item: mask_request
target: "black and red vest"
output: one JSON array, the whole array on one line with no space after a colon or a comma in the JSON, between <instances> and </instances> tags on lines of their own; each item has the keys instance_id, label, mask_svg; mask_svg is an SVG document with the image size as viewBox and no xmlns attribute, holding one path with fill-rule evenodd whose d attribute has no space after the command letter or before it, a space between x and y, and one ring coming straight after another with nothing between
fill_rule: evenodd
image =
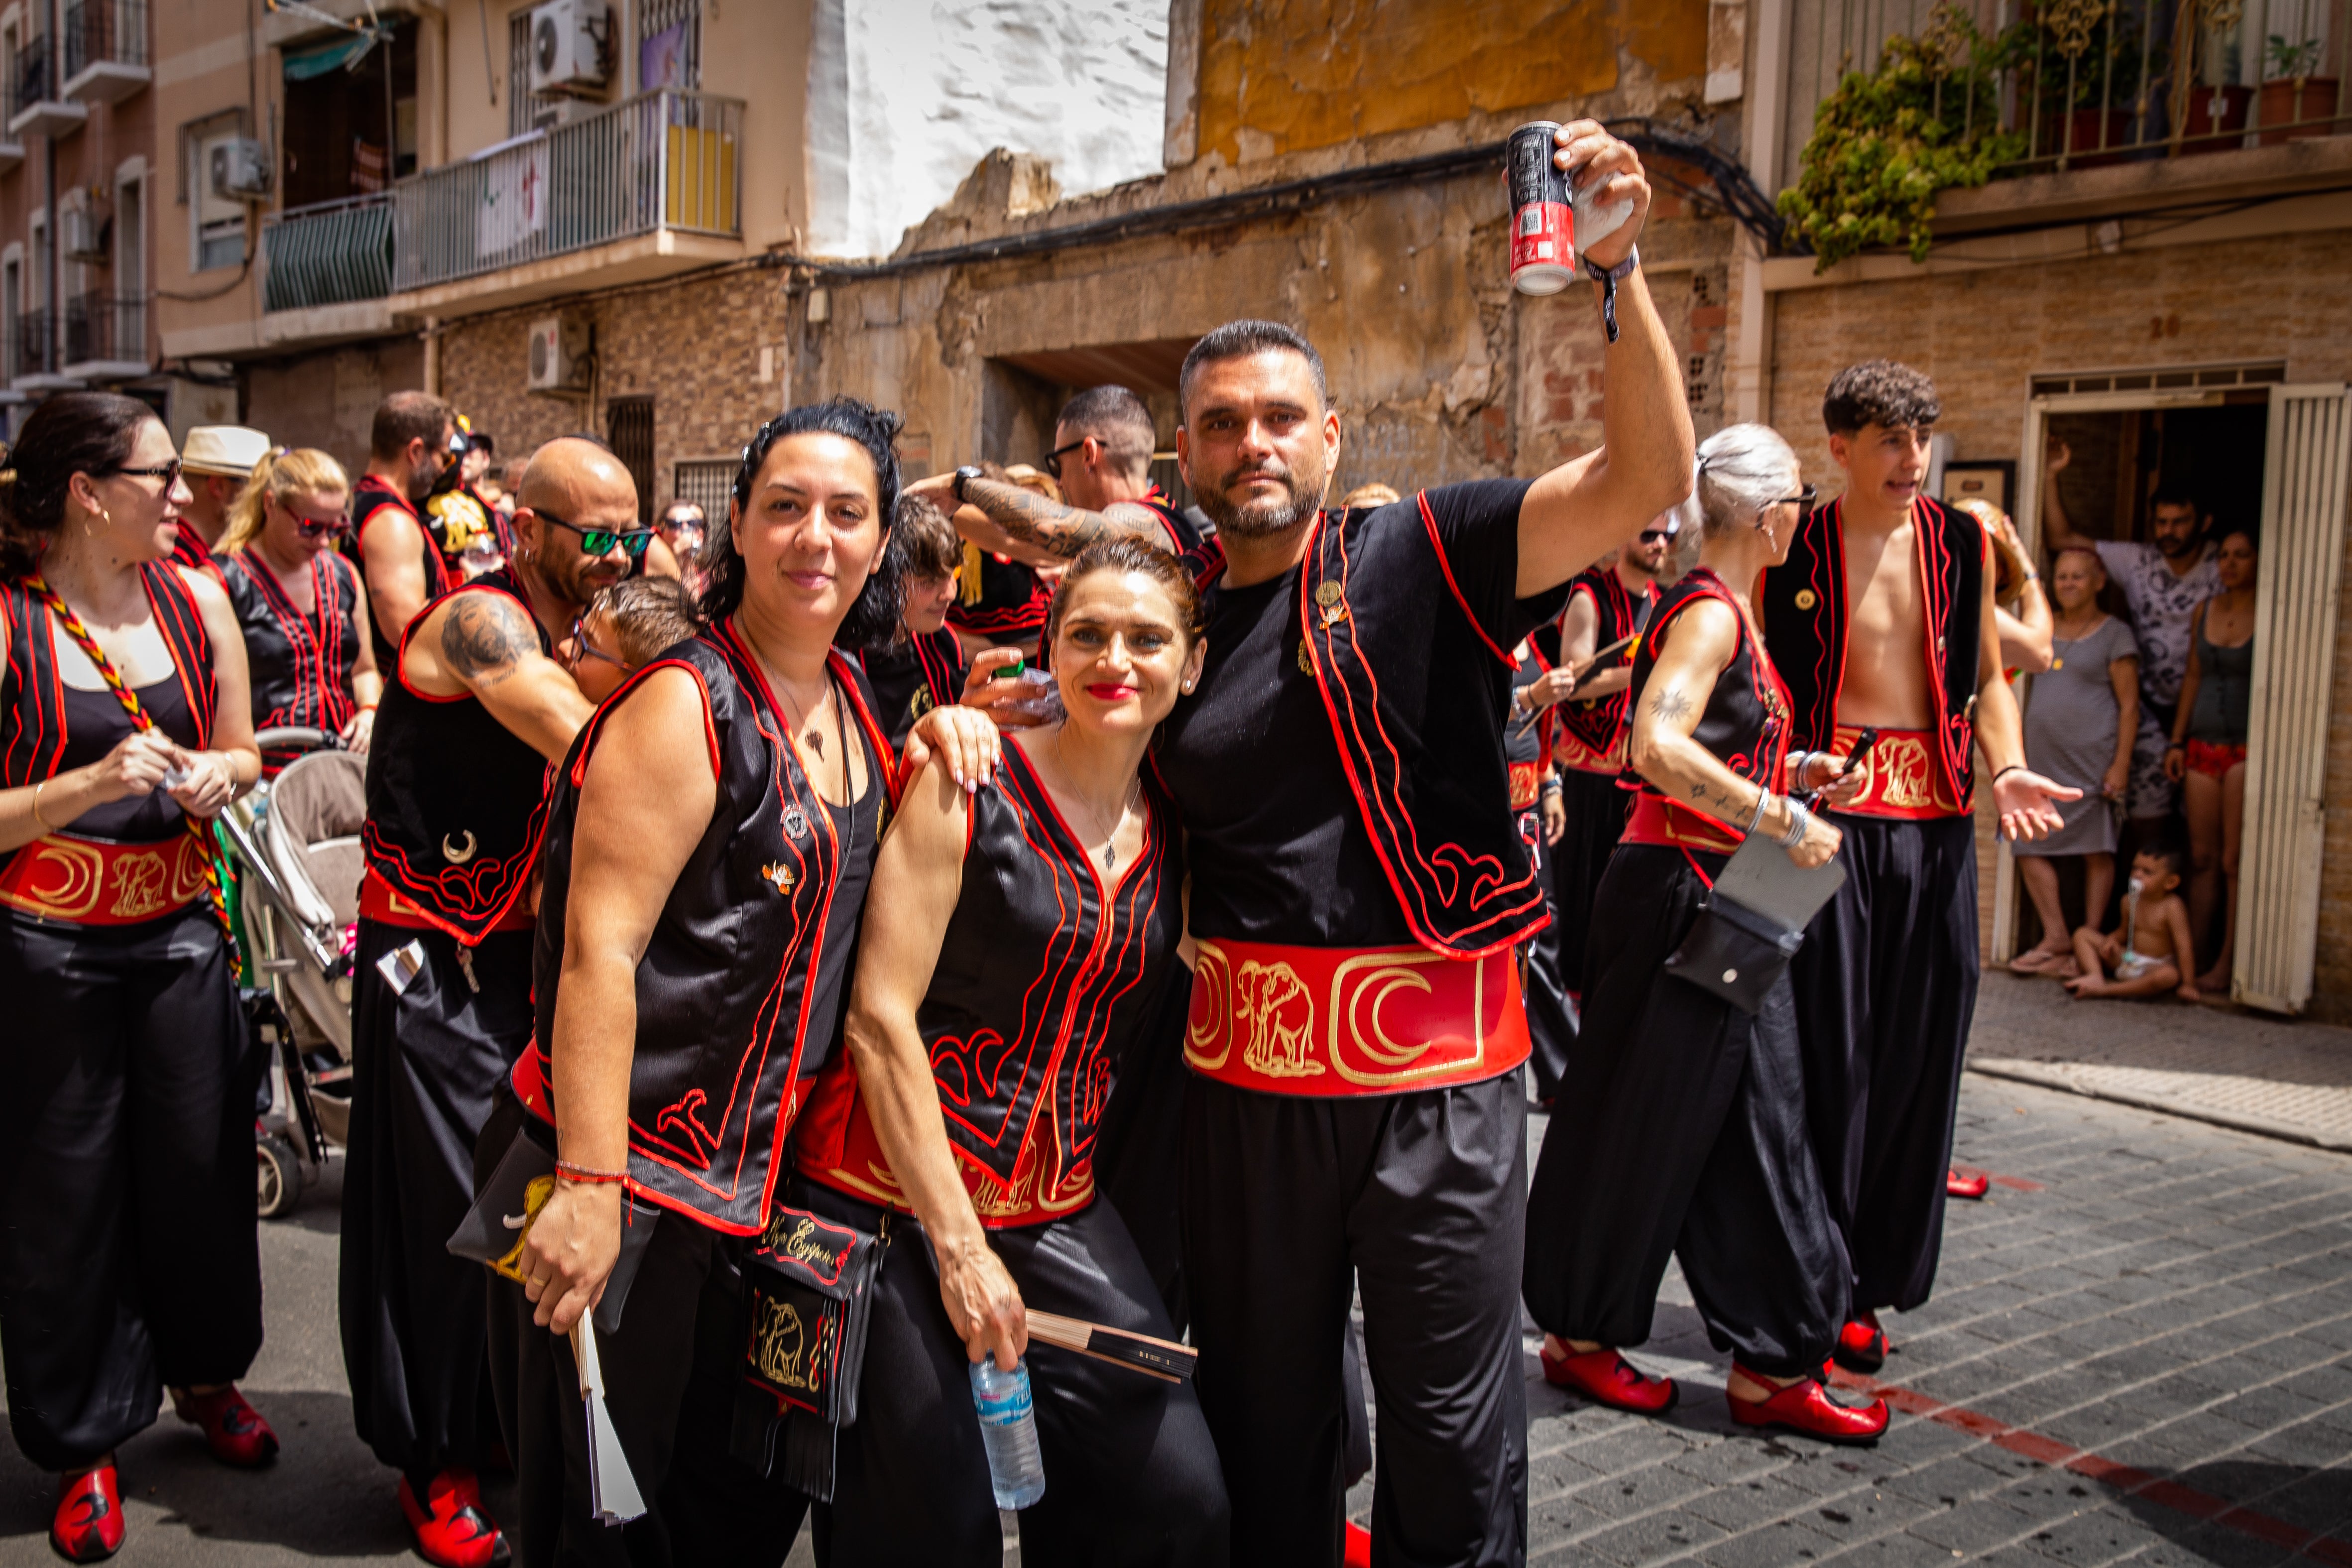
<instances>
[{"instance_id":1,"label":"black and red vest","mask_svg":"<svg viewBox=\"0 0 2352 1568\"><path fill-rule=\"evenodd\" d=\"M65 689L56 659L50 612L14 580L0 587L0 613L6 618L8 645L5 677L0 677L0 787L24 787L55 776L68 740ZM173 561L145 563L140 569L156 626L168 648L196 729L196 750L208 749L213 733L218 697L212 643L191 591Z\"/></svg>"},{"instance_id":2,"label":"black and red vest","mask_svg":"<svg viewBox=\"0 0 2352 1568\"><path fill-rule=\"evenodd\" d=\"M1784 563L1766 571L1758 587L1768 648L1794 701L1792 745L1808 750L1831 750L1846 668L1848 608L1841 500L1813 510L1799 527ZM1985 539L1983 527L1971 515L1922 497L1913 503L1915 549L1922 595L1923 655L1930 679L1933 732L1955 798L1965 811L1972 802L1974 717L1979 670Z\"/></svg>"},{"instance_id":3,"label":"black and red vest","mask_svg":"<svg viewBox=\"0 0 2352 1568\"><path fill-rule=\"evenodd\" d=\"M417 525L422 541L419 552L424 573L425 602L428 605L458 584L459 579L447 570L431 529L425 525L409 499L382 478L372 474L363 476L353 489L352 501L355 528L350 538L349 552L363 589L367 584L364 543L370 524L386 509L395 509ZM372 611L371 638L379 667L385 671L388 684L406 627L385 627Z\"/></svg>"},{"instance_id":4,"label":"black and red vest","mask_svg":"<svg viewBox=\"0 0 2352 1568\"><path fill-rule=\"evenodd\" d=\"M201 572L218 579L220 572L203 536L185 517L175 519L176 531L170 560L176 564Z\"/></svg>"},{"instance_id":5,"label":"black and red vest","mask_svg":"<svg viewBox=\"0 0 2352 1568\"><path fill-rule=\"evenodd\" d=\"M1710 568L1699 565L1660 594L1638 647L1627 692L1637 702L1674 621L1694 603L1708 598L1724 604L1741 622L1738 647L1715 681L1691 738L1737 776L1777 794L1790 742L1790 698L1768 653L1759 648L1735 595ZM1696 816L1726 829L1736 845L1744 825L1722 823L1720 816L1675 802L1629 767L1621 782L1639 794L1633 809L1638 819L1653 803L1666 802L1674 812ZM1645 841L1629 827L1628 841Z\"/></svg>"},{"instance_id":6,"label":"black and red vest","mask_svg":"<svg viewBox=\"0 0 2352 1568\"><path fill-rule=\"evenodd\" d=\"M960 894L916 1022L933 1069L948 1136L980 1218L989 1226L1039 1224L1079 1210L1095 1195L1091 1159L1118 1060L1155 1016L1182 932L1181 855L1172 808L1147 772L1145 842L1138 859L1116 872L1102 869L1062 816L1015 737L1008 736L998 781L971 797ZM907 1207L871 1129L853 1062L845 1054L822 1073L795 1136L798 1168L811 1178L871 1201Z\"/></svg>"},{"instance_id":7,"label":"black and red vest","mask_svg":"<svg viewBox=\"0 0 2352 1568\"><path fill-rule=\"evenodd\" d=\"M1402 574L1353 573L1366 521L1384 508L1320 513L1311 527L1299 575L1299 610L1306 650L1363 826L1415 941L1435 953L1463 960L1505 951L1538 931L1549 921L1544 888L1508 810L1509 779L1499 730L1514 657L1486 635L1461 595L1423 494L1415 498L1436 567L1450 592L1442 595ZM1496 661L1485 691L1458 684L1459 670L1436 670L1429 658L1439 616L1461 615ZM1213 537L1182 557L1204 593L1224 571L1223 549Z\"/></svg>"},{"instance_id":8,"label":"black and red vest","mask_svg":"<svg viewBox=\"0 0 2352 1568\"><path fill-rule=\"evenodd\" d=\"M387 678L368 755L363 850L369 870L415 906L427 922L471 946L505 921L530 886L545 822L547 763L541 753L509 730L475 696L429 696L410 687L400 661L409 637L439 601L436 599L404 633ZM519 583L504 570L480 577L450 594L499 594L515 601L538 631L542 653L550 647Z\"/></svg>"},{"instance_id":9,"label":"black and red vest","mask_svg":"<svg viewBox=\"0 0 2352 1568\"><path fill-rule=\"evenodd\" d=\"M875 694L875 710L894 747L902 746L907 735L923 714L937 707L953 706L961 700L965 668L959 642L952 631L944 626L929 634L909 637L906 641L856 651L856 657Z\"/></svg>"},{"instance_id":10,"label":"black and red vest","mask_svg":"<svg viewBox=\"0 0 2352 1568\"><path fill-rule=\"evenodd\" d=\"M255 728L310 727L338 733L357 710L351 678L360 649L354 613L360 591L357 574L349 562L330 550L314 556L309 568L315 607L306 616L292 600L268 565L239 551L217 558L218 572L244 629ZM291 757L282 753L263 756L265 776L274 776Z\"/></svg>"},{"instance_id":11,"label":"black and red vest","mask_svg":"<svg viewBox=\"0 0 2352 1568\"><path fill-rule=\"evenodd\" d=\"M845 854L832 815L802 768L763 672L729 620L645 668L599 709L555 773L534 963L535 1037L515 1075L528 1106L549 1121L556 1119L549 1051L562 968L572 841L580 789L604 722L655 670L684 669L701 686L717 801L709 824L671 889L635 973L636 1035L630 1071L628 1166L634 1186L652 1200L726 1233L749 1236L761 1228L804 1088L799 1068L808 1040L808 1013ZM888 743L858 691L853 667L836 650L829 662L878 764L869 784L898 795Z\"/></svg>"},{"instance_id":12,"label":"black and red vest","mask_svg":"<svg viewBox=\"0 0 2352 1568\"><path fill-rule=\"evenodd\" d=\"M1629 688L1588 700L1572 697L1557 706L1559 733L1566 741L1564 763L1597 772L1603 770L1588 766L1588 759L1618 757L1630 711ZM1569 603L1581 593L1593 598L1596 616L1595 650L1606 647L1643 628L1657 600L1654 590L1646 590L1638 598L1627 591L1613 565L1589 569L1570 582ZM1544 651L1557 664L1560 641L1560 621L1557 619L1538 635L1550 644Z\"/></svg>"}]
</instances>

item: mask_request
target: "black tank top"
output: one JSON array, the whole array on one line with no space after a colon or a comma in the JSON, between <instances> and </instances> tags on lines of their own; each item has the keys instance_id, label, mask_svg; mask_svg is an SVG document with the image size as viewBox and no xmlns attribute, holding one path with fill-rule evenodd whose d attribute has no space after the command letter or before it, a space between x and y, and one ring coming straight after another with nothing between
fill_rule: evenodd
<instances>
[{"instance_id":1,"label":"black tank top","mask_svg":"<svg viewBox=\"0 0 2352 1568\"><path fill-rule=\"evenodd\" d=\"M370 524L384 509L395 510L417 522L422 541L420 551L426 605L459 584L447 569L431 530L425 526L409 500L379 476L366 475L353 487L352 504L356 526L349 540L349 556L363 587L366 575L364 542ZM393 674L405 627L385 626L379 616L371 618L371 639L379 668L385 671L388 688L397 684Z\"/></svg>"},{"instance_id":2,"label":"black tank top","mask_svg":"<svg viewBox=\"0 0 2352 1568\"><path fill-rule=\"evenodd\" d=\"M965 671L959 642L952 631L944 626L935 632L908 638L905 642L860 650L856 656L872 689L875 711L894 746L901 746L915 722L933 707L952 705L961 700Z\"/></svg>"},{"instance_id":3,"label":"black tank top","mask_svg":"<svg viewBox=\"0 0 2352 1568\"><path fill-rule=\"evenodd\" d=\"M132 795L92 808L73 821L67 829L74 837L137 843L163 842L183 832L183 814L175 799L159 788L145 795ZM110 689L64 689L64 704L68 728L58 772L99 763L134 731L130 717ZM145 712L162 731L184 748L198 749L195 724L179 679L171 678L134 690Z\"/></svg>"},{"instance_id":4,"label":"black tank top","mask_svg":"<svg viewBox=\"0 0 2352 1568\"><path fill-rule=\"evenodd\" d=\"M473 697L436 698L417 694L401 675L395 652L368 754L363 847L369 868L422 910L434 924L472 945L504 918L529 887L545 819L546 760ZM503 594L531 614L519 582L502 570L477 579L455 593ZM530 617L544 654L550 646L544 630Z\"/></svg>"},{"instance_id":5,"label":"black tank top","mask_svg":"<svg viewBox=\"0 0 2352 1568\"><path fill-rule=\"evenodd\" d=\"M1629 713L1637 708L1667 631L1680 613L1700 598L1722 601L1739 620L1742 632L1732 658L1717 679L1693 738L1739 777L1777 791L1780 764L1787 752L1791 707L1787 689L1748 624L1732 592L1711 569L1700 565L1661 594L1639 645L1631 679ZM1649 795L1668 798L1629 767L1622 777L1625 784Z\"/></svg>"},{"instance_id":6,"label":"black tank top","mask_svg":"<svg viewBox=\"0 0 2352 1568\"><path fill-rule=\"evenodd\" d=\"M679 647L639 673L597 711L558 771L551 792L534 967L536 1028L528 1071L554 1092L547 1055L561 984L578 789L604 721L654 670L685 668L704 689L718 800L709 823L669 894L636 971L637 1028L629 1083L630 1174L654 1200L727 1233L751 1235L763 1223L782 1144L802 1099L795 1064L832 1047L870 867L895 785L894 762L846 658L835 653L831 669L866 750L869 786L852 812L828 810L783 738L783 722L755 660L730 621Z\"/></svg>"},{"instance_id":7,"label":"black tank top","mask_svg":"<svg viewBox=\"0 0 2352 1568\"><path fill-rule=\"evenodd\" d=\"M320 552L309 566L314 608L307 616L298 607L267 564L240 551L219 557L216 564L245 635L255 730L300 726L339 731L357 709L351 679L359 650L354 612L359 591L358 576L349 563L331 552ZM271 752L264 753L264 776L275 776L293 753Z\"/></svg>"}]
</instances>

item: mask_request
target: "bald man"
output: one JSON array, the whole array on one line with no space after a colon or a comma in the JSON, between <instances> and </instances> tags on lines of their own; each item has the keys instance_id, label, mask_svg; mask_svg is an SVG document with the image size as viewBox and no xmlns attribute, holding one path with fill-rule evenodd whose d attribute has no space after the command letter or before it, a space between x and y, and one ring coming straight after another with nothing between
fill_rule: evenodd
<instances>
[{"instance_id":1,"label":"bald man","mask_svg":"<svg viewBox=\"0 0 2352 1568\"><path fill-rule=\"evenodd\" d=\"M425 604L399 657L401 679L388 683L369 757L362 890L354 973L354 1072L342 1216L341 1322L356 1426L381 1460L400 1471L399 1500L420 1552L432 1563L474 1568L500 1553L499 1530L482 1509L475 1469L499 1445L486 1358L484 1269L444 1248L472 1203L474 1148L496 1089L530 1035L531 888L544 816L542 784L549 763L562 760L593 710L555 653L593 593L625 574L638 505L626 468L595 443L562 438L539 449L518 487L516 560Z\"/></svg>"}]
</instances>

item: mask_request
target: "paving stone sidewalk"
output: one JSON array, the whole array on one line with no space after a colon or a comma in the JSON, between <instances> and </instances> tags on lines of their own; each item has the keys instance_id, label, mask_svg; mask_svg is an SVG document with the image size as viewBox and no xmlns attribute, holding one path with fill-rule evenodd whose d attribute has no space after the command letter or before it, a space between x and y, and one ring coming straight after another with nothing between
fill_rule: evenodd
<instances>
[{"instance_id":1,"label":"paving stone sidewalk","mask_svg":"<svg viewBox=\"0 0 2352 1568\"><path fill-rule=\"evenodd\" d=\"M1996 971L1984 977L1971 1039L1969 1064L1978 1071L2338 1149L2352 1150L2352 1029L2275 1018L2251 1010L2188 1005L2176 1002L2074 1001L2053 980L2024 978Z\"/></svg>"}]
</instances>

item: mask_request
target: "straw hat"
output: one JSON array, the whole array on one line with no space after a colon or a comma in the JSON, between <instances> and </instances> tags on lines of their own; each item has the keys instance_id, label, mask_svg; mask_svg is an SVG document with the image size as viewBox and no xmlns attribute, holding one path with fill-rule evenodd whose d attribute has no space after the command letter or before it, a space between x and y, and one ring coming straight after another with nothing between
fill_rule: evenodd
<instances>
[{"instance_id":1,"label":"straw hat","mask_svg":"<svg viewBox=\"0 0 2352 1568\"><path fill-rule=\"evenodd\" d=\"M230 426L193 426L187 433L183 454L183 468L189 473L248 479L254 467L270 450L270 438L263 433L247 427Z\"/></svg>"}]
</instances>

